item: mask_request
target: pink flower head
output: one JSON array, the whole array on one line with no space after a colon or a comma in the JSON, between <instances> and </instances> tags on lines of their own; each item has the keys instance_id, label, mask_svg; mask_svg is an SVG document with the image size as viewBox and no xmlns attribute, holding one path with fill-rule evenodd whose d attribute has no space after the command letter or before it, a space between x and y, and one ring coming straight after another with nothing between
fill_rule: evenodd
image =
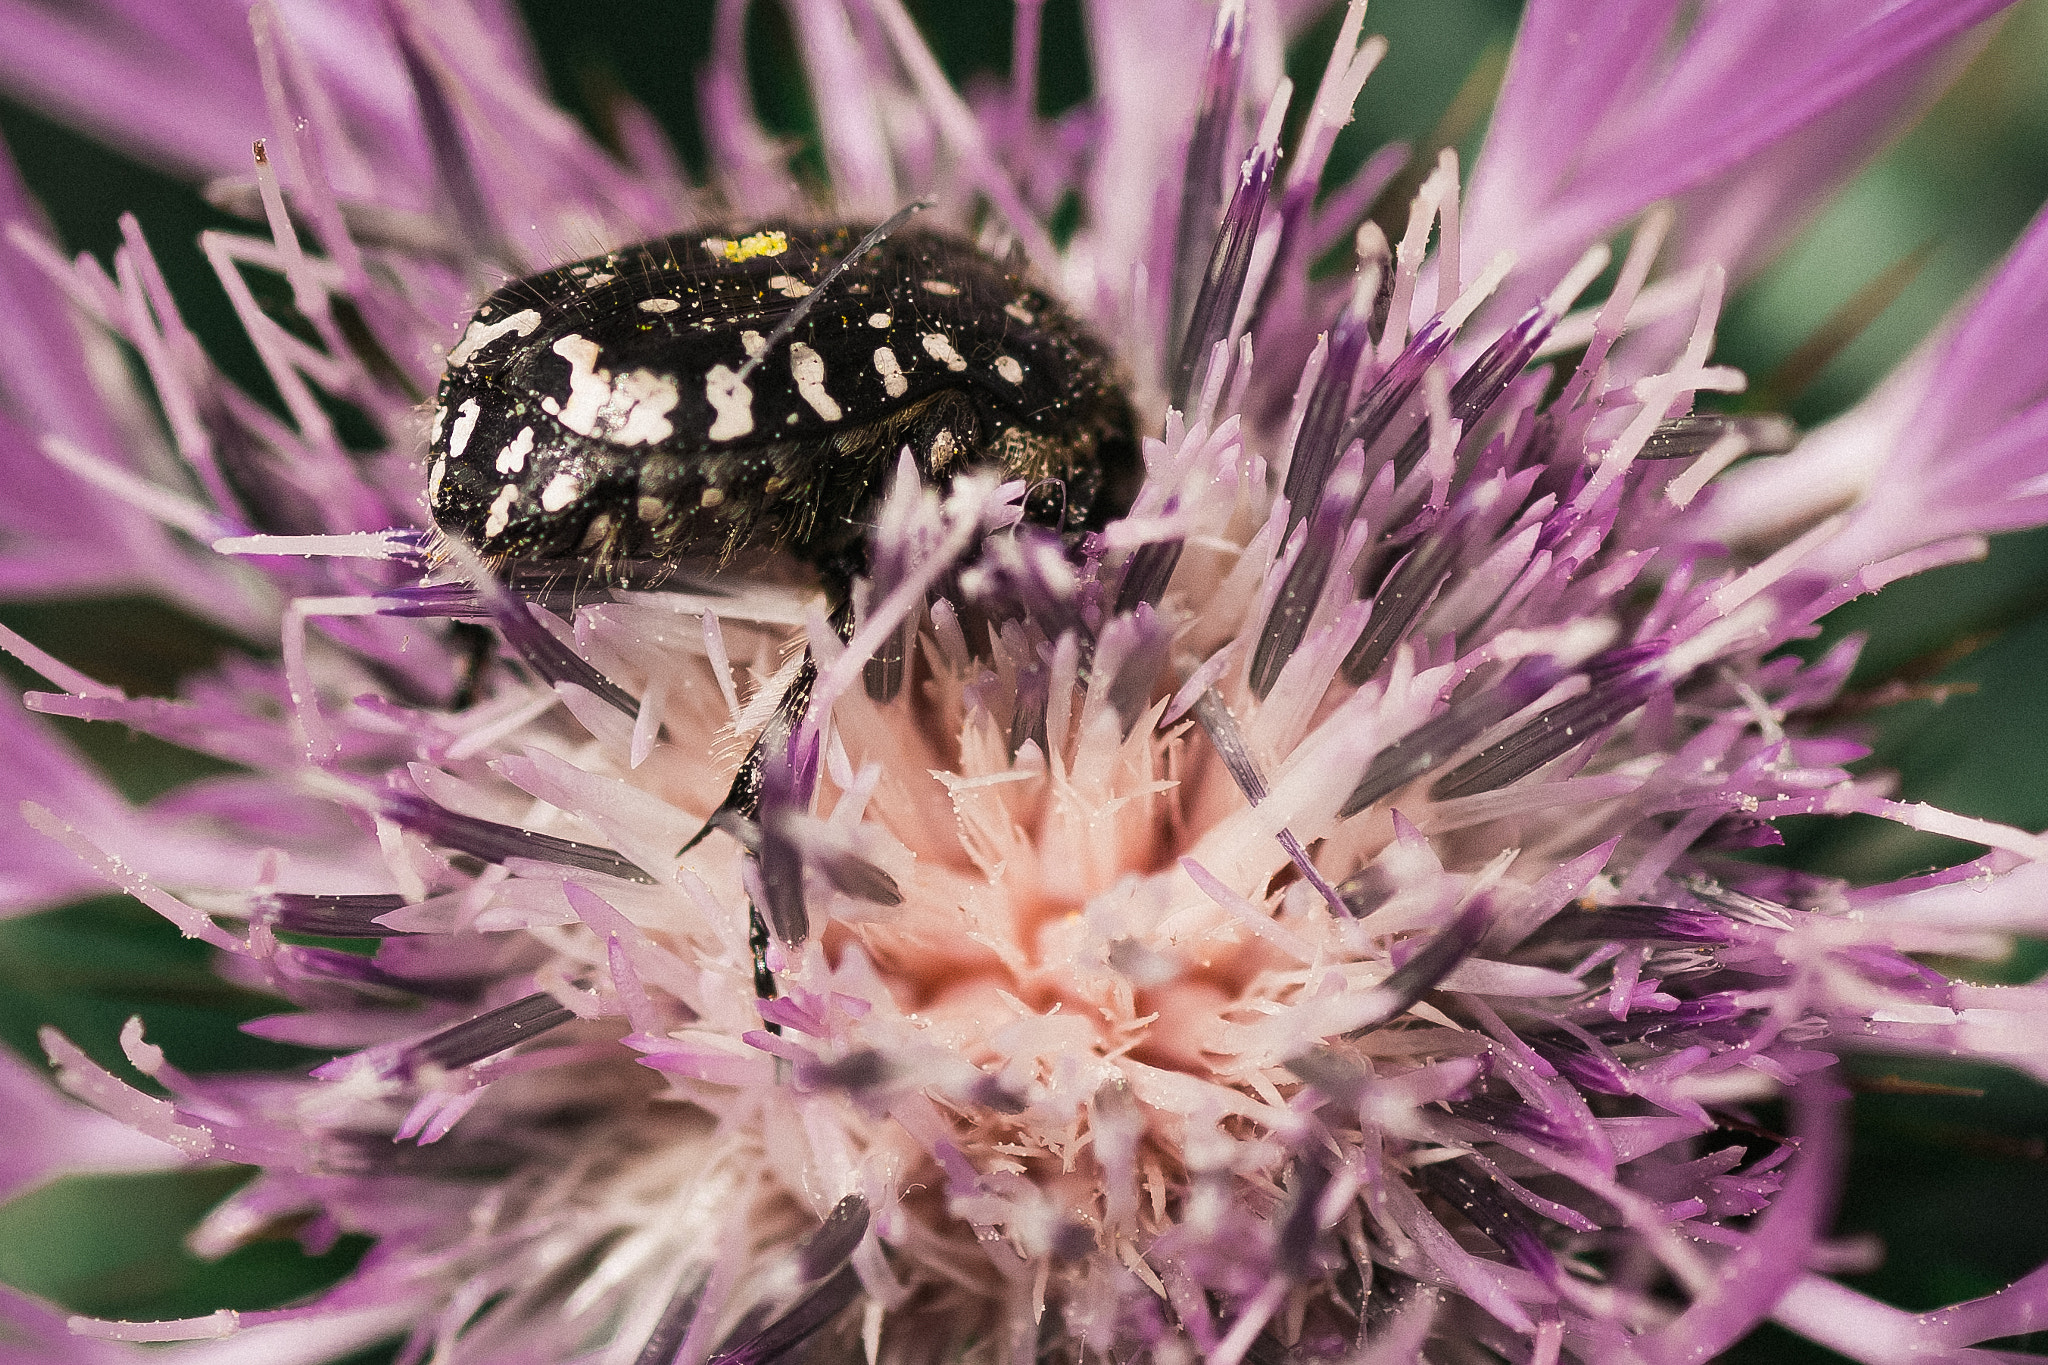
<instances>
[{"instance_id":1,"label":"pink flower head","mask_svg":"<svg viewBox=\"0 0 2048 1365\"><path fill-rule=\"evenodd\" d=\"M2048 517L2048 227L2037 221L1987 287L1869 402L1816 433L1695 405L1745 382L1711 355L1723 292L1931 95L1997 3L1533 4L1478 164L1423 166L1398 242L1362 221L1402 164L1397 151L1327 184L1332 142L1384 50L1353 2L1313 89L1278 77L1308 5L1097 0L1086 8L1097 94L1056 124L1034 111L1037 3L1020 3L1015 88L961 96L897 0L791 0L833 197L818 205L750 107L743 0L721 2L702 94L712 176L692 184L644 115L621 109L622 165L546 102L517 24L496 3L257 5L211 4L174 22L131 0L64 11L0 0L0 79L101 134L206 178L262 226L203 242L279 394L275 409L244 395L205 356L132 221L112 271L58 254L10 178L0 268L0 453L15 481L0 580L19 593L149 589L281 653L238 656L173 699L131 698L18 639L5 643L51 685L5 716L12 907L114 885L217 949L221 975L289 1002L250 1031L336 1053L308 1075L187 1076L131 1022L121 1044L150 1094L47 1035L61 1086L154 1142L122 1139L46 1091L23 1108L110 1159L237 1161L261 1172L193 1234L212 1253L292 1219L309 1247L364 1232L375 1251L311 1304L165 1323L71 1322L14 1298L5 1307L46 1358L137 1360L157 1340L178 1360L326 1360L396 1337L405 1361L785 1362L1705 1361L1769 1316L1864 1360L1947 1357L2048 1314L2048 1280L1914 1318L1817 1274L1846 1146L1836 1055L1854 1049L1972 1057L2048 1079L2048 994L1950 980L1925 960L1992 955L2045 929L2041 836L1893 800L1830 722L1855 646L1807 664L1785 650L1838 604ZM845 622L795 564L688 562L598 580L574 559L488 563L430 526L428 446L464 416L424 404L490 288L583 254L675 231L883 218L911 201L1064 301L1116 354L1143 434L1143 487L1099 530L1061 535L982 457L926 478L908 454L877 480ZM1874 888L1742 861L1784 815L1872 815L1987 845L1977 862ZM116 722L239 765L142 809L120 800L29 713ZM253 270L284 278L301 326L276 322L247 288ZM386 442L365 456L336 435L330 403L357 408ZM1763 1132L1754 1107L1784 1097L1790 1131ZM721 804L750 752L755 796Z\"/></svg>"}]
</instances>

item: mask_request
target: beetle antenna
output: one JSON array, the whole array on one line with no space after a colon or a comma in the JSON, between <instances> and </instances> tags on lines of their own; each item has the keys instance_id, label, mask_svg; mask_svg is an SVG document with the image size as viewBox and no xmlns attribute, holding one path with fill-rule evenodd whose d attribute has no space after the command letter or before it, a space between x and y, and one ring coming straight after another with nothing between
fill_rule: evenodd
<instances>
[{"instance_id":1,"label":"beetle antenna","mask_svg":"<svg viewBox=\"0 0 2048 1365\"><path fill-rule=\"evenodd\" d=\"M729 383L736 385L744 382L768 355L800 325L837 279L916 213L933 206L930 201L913 201L874 228L827 272L812 289L770 333L763 344L742 364Z\"/></svg>"}]
</instances>

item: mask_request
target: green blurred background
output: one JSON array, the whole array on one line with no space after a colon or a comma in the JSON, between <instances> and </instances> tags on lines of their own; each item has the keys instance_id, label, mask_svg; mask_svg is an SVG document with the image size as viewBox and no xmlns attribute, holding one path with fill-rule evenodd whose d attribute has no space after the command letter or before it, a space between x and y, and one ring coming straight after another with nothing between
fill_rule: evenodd
<instances>
[{"instance_id":1,"label":"green blurred background","mask_svg":"<svg viewBox=\"0 0 2048 1365\"><path fill-rule=\"evenodd\" d=\"M1928 118L1864 172L1788 253L1730 301L1718 357L1744 369L1801 423L1816 424L1855 401L1966 295L2048 195L2048 0L2026 0ZM2034 829L2048 828L2048 530L2004 538L1987 560L1909 581L1839 612L1818 647L1852 629L1871 637L1856 683L1941 683L1941 698L1902 702L1870 717L1877 766L1898 771L1903 796ZM1851 1283L1905 1307L1924 1308L1991 1291L2048 1258L2048 1091L2003 1071L1857 1061L1856 1150L1838 1232L1882 1240L1883 1265ZM93 1315L147 1319L278 1304L332 1281L363 1252L359 1238L309 1259L289 1240L263 1243L210 1265L182 1251L183 1233L247 1173L215 1170L62 1180L0 1205L0 1280ZM236 1027L276 1002L224 985L207 970L207 954L130 901L107 899L0 925L0 1040L35 1059L35 1028L54 1023L95 1056L118 1067L117 1029L136 1012L178 1065L199 1072L310 1064L316 1055L246 1037ZM194 191L1 100L0 130L68 247L107 257L118 240L117 215L136 211L191 322L230 374L259 396L270 389L195 245L202 228L239 226L206 206ZM1477 151L1482 114L1520 10L1507 0L1376 0L1367 23L1393 43L1337 153L1352 163L1391 139ZM650 108L701 170L692 77L707 56L707 0L524 0L555 94L601 133L610 94L623 90ZM91 674L140 694L167 694L227 645L209 630L149 602L0 604L0 618ZM1975 855L1975 848L1862 820L1793 822L1782 858L1866 883ZM915 0L911 5L955 81L1007 71L1011 22L1008 0ZM764 117L815 165L815 134L781 9L753 6L750 54ZM76 724L68 730L132 797L149 798L217 767L166 745ZM1053 114L1086 96L1089 81L1077 0L1049 0L1040 105ZM1876 318L1814 370L1815 336L1879 292L1886 280L1905 283ZM1751 1362L1840 1360L1769 1327L1725 1358ZM2032 944L2009 964L1940 964L1974 980L2030 980L2048 969L2048 956ZM1335 25L1335 12L1295 47L1296 83L1313 83Z\"/></svg>"}]
</instances>

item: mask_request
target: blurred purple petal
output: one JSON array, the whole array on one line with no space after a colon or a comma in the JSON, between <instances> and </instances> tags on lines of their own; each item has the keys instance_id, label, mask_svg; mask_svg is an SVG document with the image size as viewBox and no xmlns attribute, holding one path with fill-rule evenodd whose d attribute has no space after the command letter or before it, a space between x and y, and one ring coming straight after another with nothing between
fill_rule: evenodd
<instances>
[{"instance_id":1,"label":"blurred purple petal","mask_svg":"<svg viewBox=\"0 0 2048 1365\"><path fill-rule=\"evenodd\" d=\"M1519 256L1516 289L1497 306L1506 309L1541 295L1583 250L1661 199L1681 198L1681 251L1686 261L1717 260L1738 276L1752 269L1923 106L1943 74L1954 74L1948 47L2008 0L1912 0L1902 5L1853 0L1801 5L1710 4L1696 10L1669 0L1537 0L1527 8L1485 147L1474 168L1468 204L1467 249L1475 262L1508 248Z\"/></svg>"},{"instance_id":2,"label":"blurred purple petal","mask_svg":"<svg viewBox=\"0 0 2048 1365\"><path fill-rule=\"evenodd\" d=\"M0 1199L8 1199L47 1180L75 1174L158 1170L183 1164L185 1157L179 1151L60 1094L51 1081L10 1052L0 1052L0 1104L9 1115L10 1138L0 1163Z\"/></svg>"},{"instance_id":3,"label":"blurred purple petal","mask_svg":"<svg viewBox=\"0 0 2048 1365\"><path fill-rule=\"evenodd\" d=\"M1844 523L1803 563L1829 576L1841 576L1916 549L2039 524L2048 518L2048 356L2038 342L2048 324L2048 214L2037 217L1979 293L1956 310L1943 329L1860 405L1811 434L1790 454L1752 463L1723 480L1697 522L1700 534L1736 543L1753 542L1840 512Z\"/></svg>"}]
</instances>

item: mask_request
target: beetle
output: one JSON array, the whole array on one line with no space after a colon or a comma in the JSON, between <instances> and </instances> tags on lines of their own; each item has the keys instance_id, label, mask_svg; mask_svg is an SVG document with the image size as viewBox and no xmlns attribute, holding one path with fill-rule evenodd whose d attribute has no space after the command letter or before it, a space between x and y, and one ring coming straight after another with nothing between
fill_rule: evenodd
<instances>
[{"instance_id":1,"label":"beetle","mask_svg":"<svg viewBox=\"0 0 2048 1365\"><path fill-rule=\"evenodd\" d=\"M740 550L782 551L812 566L839 607L863 562L863 541L879 493L906 446L924 478L939 482L978 466L1027 482L1026 518L1073 532L1094 528L1127 509L1140 472L1132 415L1107 349L1046 292L958 236L920 226L886 233L887 225L764 226L679 233L510 282L485 299L448 357L431 426L429 498L435 521L495 561L561 562L611 582L633 561L728 563Z\"/></svg>"}]
</instances>

